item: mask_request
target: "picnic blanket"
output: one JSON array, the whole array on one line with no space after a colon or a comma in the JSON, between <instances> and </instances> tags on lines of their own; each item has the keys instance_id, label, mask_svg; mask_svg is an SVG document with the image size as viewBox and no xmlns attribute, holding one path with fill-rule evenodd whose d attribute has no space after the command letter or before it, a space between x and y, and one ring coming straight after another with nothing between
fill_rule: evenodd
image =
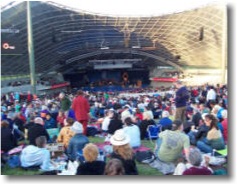
<instances>
[{"instance_id":1,"label":"picnic blanket","mask_svg":"<svg viewBox=\"0 0 237 184\"><path fill-rule=\"evenodd\" d=\"M105 143L95 143L95 146L96 144L98 148L102 150L105 150L103 149L109 146L113 146L108 142L103 142ZM134 151L134 153L138 151L142 151L140 152L150 150L150 148L146 147L143 145L140 146L140 147L133 149Z\"/></svg>"}]
</instances>

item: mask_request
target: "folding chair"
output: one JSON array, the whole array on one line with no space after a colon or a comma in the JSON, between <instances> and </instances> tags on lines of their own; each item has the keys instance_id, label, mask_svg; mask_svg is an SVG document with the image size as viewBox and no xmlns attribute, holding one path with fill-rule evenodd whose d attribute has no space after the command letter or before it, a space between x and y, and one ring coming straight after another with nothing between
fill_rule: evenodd
<instances>
[{"instance_id":1,"label":"folding chair","mask_svg":"<svg viewBox=\"0 0 237 184\"><path fill-rule=\"evenodd\" d=\"M162 125L149 125L147 128L147 136L146 137L153 143L151 144L155 144L151 141L157 139L159 134L162 130Z\"/></svg>"}]
</instances>

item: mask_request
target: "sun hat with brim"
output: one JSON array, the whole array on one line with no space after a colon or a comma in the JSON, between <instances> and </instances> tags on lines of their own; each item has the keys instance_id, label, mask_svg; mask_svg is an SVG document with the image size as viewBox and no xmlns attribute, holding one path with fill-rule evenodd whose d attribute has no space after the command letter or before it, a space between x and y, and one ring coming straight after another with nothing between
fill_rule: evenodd
<instances>
[{"instance_id":1,"label":"sun hat with brim","mask_svg":"<svg viewBox=\"0 0 237 184\"><path fill-rule=\"evenodd\" d=\"M76 132L74 133L78 134L83 132L83 128L82 124L77 121L75 122L74 123L71 127L71 129L70 127L71 131Z\"/></svg>"},{"instance_id":2,"label":"sun hat with brim","mask_svg":"<svg viewBox=\"0 0 237 184\"><path fill-rule=\"evenodd\" d=\"M129 143L130 141L129 137L126 135L122 129L118 130L117 130L114 135L110 138L110 143L113 145L117 146L121 146Z\"/></svg>"}]
</instances>

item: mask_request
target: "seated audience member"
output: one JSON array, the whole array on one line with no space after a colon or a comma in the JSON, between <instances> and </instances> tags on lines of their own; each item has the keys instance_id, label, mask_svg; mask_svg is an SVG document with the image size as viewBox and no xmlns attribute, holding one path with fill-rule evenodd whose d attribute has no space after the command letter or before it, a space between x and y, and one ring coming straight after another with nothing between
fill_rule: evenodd
<instances>
[{"instance_id":1,"label":"seated audience member","mask_svg":"<svg viewBox=\"0 0 237 184\"><path fill-rule=\"evenodd\" d=\"M121 128L120 130L117 130L114 135L110 138L110 142L113 146L113 152L111 155L112 160L114 158L119 159L123 164L123 166L125 170L125 175L138 175L138 171L136 165L135 159L132 148L130 147L129 142L130 142L129 138L124 132Z\"/></svg>"},{"instance_id":2,"label":"seated audience member","mask_svg":"<svg viewBox=\"0 0 237 184\"><path fill-rule=\"evenodd\" d=\"M175 170L174 175L212 175L212 169L208 167L209 162L209 158L206 157L205 159L205 163L202 162L202 157L201 153L199 149L195 147L196 148L190 148L190 154L189 152L188 162L187 164L181 163L178 164Z\"/></svg>"},{"instance_id":3,"label":"seated audience member","mask_svg":"<svg viewBox=\"0 0 237 184\"><path fill-rule=\"evenodd\" d=\"M44 105L43 104L41 108L42 110L40 112L40 117L44 119L46 118L46 116L49 112L48 107Z\"/></svg>"},{"instance_id":4,"label":"seated audience member","mask_svg":"<svg viewBox=\"0 0 237 184\"><path fill-rule=\"evenodd\" d=\"M222 113L223 121L221 122L223 127L223 137L226 144L228 141L228 115L227 110L223 110Z\"/></svg>"},{"instance_id":5,"label":"seated audience member","mask_svg":"<svg viewBox=\"0 0 237 184\"><path fill-rule=\"evenodd\" d=\"M29 129L34 125L34 122L35 116L31 115L29 118L29 122L24 125L24 128L28 130Z\"/></svg>"},{"instance_id":6,"label":"seated audience member","mask_svg":"<svg viewBox=\"0 0 237 184\"><path fill-rule=\"evenodd\" d=\"M204 113L202 116L202 120L201 121L200 119L199 126L195 128L195 125L192 126L190 132L189 131L188 135L190 139L190 143L191 145L195 145L196 146L197 141L200 140L204 139L206 137L208 130L209 132L209 127L207 126L206 125L204 121L205 115L207 115L207 113Z\"/></svg>"},{"instance_id":7,"label":"seated audience member","mask_svg":"<svg viewBox=\"0 0 237 184\"><path fill-rule=\"evenodd\" d=\"M171 130L172 128L172 121L169 117L169 112L167 111L163 111L162 113L162 117L159 122L159 123L162 127L162 131L167 130L165 129Z\"/></svg>"},{"instance_id":8,"label":"seated audience member","mask_svg":"<svg viewBox=\"0 0 237 184\"><path fill-rule=\"evenodd\" d=\"M47 112L45 121L44 125L45 129L48 129L57 128L57 126L56 121L52 118L50 113L48 113Z\"/></svg>"},{"instance_id":9,"label":"seated audience member","mask_svg":"<svg viewBox=\"0 0 237 184\"><path fill-rule=\"evenodd\" d=\"M85 162L80 164L78 168L77 169L77 175L104 175L105 163L106 162L97 160L99 153L97 146L91 143L88 143L83 149L83 155L85 159Z\"/></svg>"},{"instance_id":10,"label":"seated audience member","mask_svg":"<svg viewBox=\"0 0 237 184\"><path fill-rule=\"evenodd\" d=\"M143 119L143 115L139 108L137 108L136 107L134 116L139 118L140 121L144 120Z\"/></svg>"},{"instance_id":11,"label":"seated audience member","mask_svg":"<svg viewBox=\"0 0 237 184\"><path fill-rule=\"evenodd\" d=\"M46 146L47 141L45 136L39 136L41 137L37 137L35 141L37 146L31 145L29 145L22 150L20 157L21 166L25 168L35 167L39 167L41 170L46 171L53 170L53 167L50 162L50 151L45 148Z\"/></svg>"},{"instance_id":12,"label":"seated audience member","mask_svg":"<svg viewBox=\"0 0 237 184\"><path fill-rule=\"evenodd\" d=\"M189 137L183 132L183 125L182 121L178 120L175 120L172 125L172 130L166 130L160 133L159 134L159 138L157 139L157 143L155 149L155 154L157 154L158 159L164 162L176 162L178 159L183 157L182 153L184 152L186 159L188 158L190 145Z\"/></svg>"},{"instance_id":13,"label":"seated audience member","mask_svg":"<svg viewBox=\"0 0 237 184\"><path fill-rule=\"evenodd\" d=\"M45 128L44 127L44 122L42 118L38 117L37 116L34 120L35 124L29 128L28 133L28 137L27 135L29 142L29 144L37 146L36 145L35 139L40 136L46 136L47 142L49 139L49 135Z\"/></svg>"},{"instance_id":14,"label":"seated audience member","mask_svg":"<svg viewBox=\"0 0 237 184\"><path fill-rule=\"evenodd\" d=\"M151 117L149 112L147 111L143 113L143 119L139 127L140 129L141 137L141 139L142 141L145 137L147 132L147 127L150 125L155 125L155 123L153 119Z\"/></svg>"},{"instance_id":15,"label":"seated audience member","mask_svg":"<svg viewBox=\"0 0 237 184\"><path fill-rule=\"evenodd\" d=\"M62 128L63 126L64 128L64 121L66 118L66 117L63 111L61 109L58 113L57 119L57 123L58 127Z\"/></svg>"},{"instance_id":16,"label":"seated audience member","mask_svg":"<svg viewBox=\"0 0 237 184\"><path fill-rule=\"evenodd\" d=\"M83 128L82 124L76 121L71 127L71 131L75 133L75 135L70 139L69 144L67 149L67 153L69 160L74 161L78 158L78 152L82 150L87 143L89 143L89 139L84 135L83 134Z\"/></svg>"},{"instance_id":17,"label":"seated audience member","mask_svg":"<svg viewBox=\"0 0 237 184\"><path fill-rule=\"evenodd\" d=\"M113 110L109 110L107 111L106 112L106 116L103 121L102 124L102 128L101 126L102 131L107 133L108 131L108 129L111 119L112 118L114 113Z\"/></svg>"},{"instance_id":18,"label":"seated audience member","mask_svg":"<svg viewBox=\"0 0 237 184\"><path fill-rule=\"evenodd\" d=\"M218 121L215 116L211 114L207 114L205 117L205 123L209 128L209 130L206 137L202 140L197 141L197 147L203 152L208 153L210 153L214 150L212 149L220 150L225 148L225 145L223 137L221 132L218 127L217 122Z\"/></svg>"},{"instance_id":19,"label":"seated audience member","mask_svg":"<svg viewBox=\"0 0 237 184\"><path fill-rule=\"evenodd\" d=\"M193 110L193 114L192 118L191 123L194 124L195 127L198 127L199 125L199 123L202 118L201 114L197 108L194 108Z\"/></svg>"},{"instance_id":20,"label":"seated audience member","mask_svg":"<svg viewBox=\"0 0 237 184\"><path fill-rule=\"evenodd\" d=\"M215 105L212 110L212 114L216 116L214 117L216 117L221 121L222 121L222 117L221 113L224 109L224 108L218 105Z\"/></svg>"},{"instance_id":21,"label":"seated audience member","mask_svg":"<svg viewBox=\"0 0 237 184\"><path fill-rule=\"evenodd\" d=\"M125 118L133 116L132 115L132 114L130 110L131 106L130 108L130 105L126 104L123 108L124 108L121 114L121 119L123 123L125 119Z\"/></svg>"},{"instance_id":22,"label":"seated audience member","mask_svg":"<svg viewBox=\"0 0 237 184\"><path fill-rule=\"evenodd\" d=\"M112 135L113 135L115 131L122 128L123 127L123 123L122 122L120 118L119 120L119 116L118 113L114 113L112 119L110 121L108 128L108 133Z\"/></svg>"},{"instance_id":23,"label":"seated audience member","mask_svg":"<svg viewBox=\"0 0 237 184\"><path fill-rule=\"evenodd\" d=\"M202 114L206 113L210 113L210 109L203 104L200 104L199 107L200 113Z\"/></svg>"},{"instance_id":24,"label":"seated audience member","mask_svg":"<svg viewBox=\"0 0 237 184\"><path fill-rule=\"evenodd\" d=\"M64 147L67 148L70 140L74 135L75 134L71 129L72 124L73 126L74 120L75 119L69 118L68 118L64 120L65 123L62 129L61 129L59 134L57 138L57 142L59 143L63 143Z\"/></svg>"},{"instance_id":25,"label":"seated audience member","mask_svg":"<svg viewBox=\"0 0 237 184\"><path fill-rule=\"evenodd\" d=\"M7 152L17 146L17 140L14 136L11 129L9 127L9 122L6 120L2 120L1 123L1 150L5 152Z\"/></svg>"},{"instance_id":26,"label":"seated audience member","mask_svg":"<svg viewBox=\"0 0 237 184\"><path fill-rule=\"evenodd\" d=\"M109 160L105 167L105 171L104 175L108 175L112 176L117 175L124 175L125 173L125 172L122 162L118 159L112 159L110 160Z\"/></svg>"},{"instance_id":27,"label":"seated audience member","mask_svg":"<svg viewBox=\"0 0 237 184\"><path fill-rule=\"evenodd\" d=\"M140 131L137 125L134 125L131 118L129 117L128 116L125 120L124 119L125 125L124 129L123 127L124 133L128 135L130 139L130 143L129 141L131 147L134 148L140 147L141 143L140 136Z\"/></svg>"}]
</instances>

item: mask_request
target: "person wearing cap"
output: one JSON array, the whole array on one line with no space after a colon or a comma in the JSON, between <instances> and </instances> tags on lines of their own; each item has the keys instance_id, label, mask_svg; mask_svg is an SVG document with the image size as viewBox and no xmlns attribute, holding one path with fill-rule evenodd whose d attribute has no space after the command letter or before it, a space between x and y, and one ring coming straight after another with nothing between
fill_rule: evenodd
<instances>
[{"instance_id":1,"label":"person wearing cap","mask_svg":"<svg viewBox=\"0 0 237 184\"><path fill-rule=\"evenodd\" d=\"M182 153L184 152L186 159L188 160L189 151L190 145L189 137L183 132L183 125L182 121L178 120L175 120L172 125L172 130L166 130L160 133L159 134L159 138L157 139L157 143L155 149L155 154L157 154L158 159L164 162L176 162L178 159L183 157Z\"/></svg>"},{"instance_id":2,"label":"person wearing cap","mask_svg":"<svg viewBox=\"0 0 237 184\"><path fill-rule=\"evenodd\" d=\"M49 139L49 135L45 128L44 127L44 122L42 118L38 117L37 116L34 120L35 124L29 128L27 137L29 141L29 144L37 146L36 145L35 139L40 136L46 136L47 142Z\"/></svg>"},{"instance_id":3,"label":"person wearing cap","mask_svg":"<svg viewBox=\"0 0 237 184\"><path fill-rule=\"evenodd\" d=\"M71 127L70 130L76 134L70 139L69 144L67 149L67 153L69 160L73 161L77 160L78 156L78 152L82 150L87 143L89 143L89 139L84 135L83 134L83 128L82 124L77 121L75 121Z\"/></svg>"},{"instance_id":4,"label":"person wearing cap","mask_svg":"<svg viewBox=\"0 0 237 184\"><path fill-rule=\"evenodd\" d=\"M86 135L87 130L87 126L89 118L89 116L90 106L88 100L83 96L84 94L82 90L78 90L77 92L77 96L73 101L72 105L72 109L74 110L76 118L76 120L82 124L83 126L83 134Z\"/></svg>"},{"instance_id":5,"label":"person wearing cap","mask_svg":"<svg viewBox=\"0 0 237 184\"><path fill-rule=\"evenodd\" d=\"M119 131L118 129L112 137L111 135L110 142L113 146L113 151L111 154L111 158L114 159L119 159L122 163L125 170L125 175L138 175L138 172L133 151L130 145L130 139L128 135L127 136L121 128Z\"/></svg>"}]
</instances>

